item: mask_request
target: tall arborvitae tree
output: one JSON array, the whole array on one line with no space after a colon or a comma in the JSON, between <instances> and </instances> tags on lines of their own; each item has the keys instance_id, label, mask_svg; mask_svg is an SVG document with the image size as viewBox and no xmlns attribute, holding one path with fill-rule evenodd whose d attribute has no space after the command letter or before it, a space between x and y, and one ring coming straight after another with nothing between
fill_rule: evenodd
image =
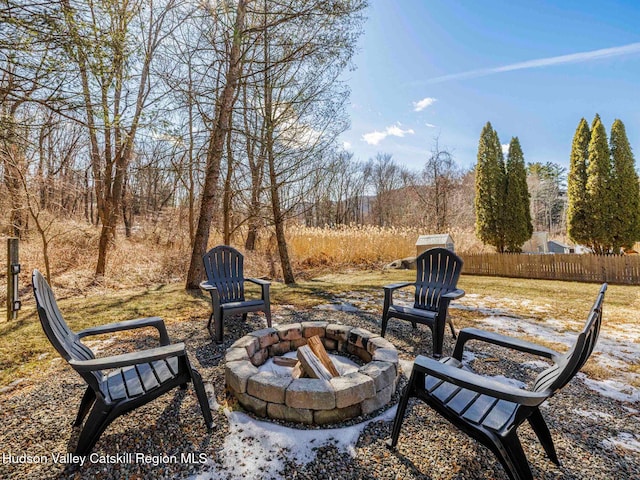
<instances>
[{"instance_id":1,"label":"tall arborvitae tree","mask_svg":"<svg viewBox=\"0 0 640 480\"><path fill-rule=\"evenodd\" d=\"M504 231L505 170L504 161L498 136L488 121L482 130L479 142L476 172L475 208L476 220L476 233L480 240L495 247L499 253L504 252L506 247Z\"/></svg>"},{"instance_id":2,"label":"tall arborvitae tree","mask_svg":"<svg viewBox=\"0 0 640 480\"><path fill-rule=\"evenodd\" d=\"M621 120L616 119L611 127L610 146L612 164L611 187L611 195L613 204L611 225L613 252L618 253L621 247L631 248L636 241L640 240L640 194L638 178L635 168L635 161L627 137L624 124Z\"/></svg>"},{"instance_id":3,"label":"tall arborvitae tree","mask_svg":"<svg viewBox=\"0 0 640 480\"><path fill-rule=\"evenodd\" d=\"M568 235L574 243L586 244L589 240L589 235L590 223L588 210L589 206L586 187L587 183L588 151L591 134L587 121L582 117L574 135L571 153L567 187L568 191L567 230Z\"/></svg>"},{"instance_id":4,"label":"tall arborvitae tree","mask_svg":"<svg viewBox=\"0 0 640 480\"><path fill-rule=\"evenodd\" d=\"M518 137L513 137L510 142L506 167L506 194L504 212L506 217L504 222L506 246L508 252L522 252L521 246L532 236L533 230L530 209L530 197L528 189L526 168L523 154Z\"/></svg>"},{"instance_id":5,"label":"tall arborvitae tree","mask_svg":"<svg viewBox=\"0 0 640 480\"><path fill-rule=\"evenodd\" d=\"M588 149L588 158L586 190L589 203L589 223L590 227L588 243L596 253L608 253L612 246L611 224L613 205L611 188L611 161L606 132L605 128L597 114L592 125L591 137Z\"/></svg>"}]
</instances>

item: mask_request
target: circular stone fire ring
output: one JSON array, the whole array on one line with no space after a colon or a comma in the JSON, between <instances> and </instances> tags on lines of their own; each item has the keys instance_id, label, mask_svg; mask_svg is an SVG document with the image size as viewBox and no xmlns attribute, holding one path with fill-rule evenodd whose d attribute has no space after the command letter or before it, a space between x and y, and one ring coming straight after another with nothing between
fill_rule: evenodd
<instances>
[{"instance_id":1,"label":"circular stone fire ring","mask_svg":"<svg viewBox=\"0 0 640 480\"><path fill-rule=\"evenodd\" d=\"M299 423L314 424L327 424L339 422L364 414L374 412L388 403L396 389L399 376L398 356L396 348L388 340L366 330L345 325L316 321L289 324L255 331L239 339L226 352L225 380L228 387L243 407L259 416ZM359 357L365 364L358 371L327 380L307 378L294 379L290 376L257 370L270 357L283 355L307 343L307 338L319 335L327 351L331 353L347 353Z\"/></svg>"}]
</instances>

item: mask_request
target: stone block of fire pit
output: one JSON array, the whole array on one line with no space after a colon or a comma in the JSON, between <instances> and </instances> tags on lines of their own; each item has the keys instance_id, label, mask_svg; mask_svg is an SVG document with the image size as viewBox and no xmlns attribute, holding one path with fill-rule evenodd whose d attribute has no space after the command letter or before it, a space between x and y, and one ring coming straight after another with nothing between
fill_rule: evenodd
<instances>
[{"instance_id":1,"label":"stone block of fire pit","mask_svg":"<svg viewBox=\"0 0 640 480\"><path fill-rule=\"evenodd\" d=\"M395 383L394 383L381 390L377 392L375 396L367 399L363 400L361 404L362 412L365 415L373 412L381 408L388 403L391 399L396 387Z\"/></svg>"},{"instance_id":2,"label":"stone block of fire pit","mask_svg":"<svg viewBox=\"0 0 640 480\"><path fill-rule=\"evenodd\" d=\"M350 374L338 377L334 377L330 381L336 392L336 408L342 408L359 403L368 398L375 396L376 392L374 383L372 378L359 372L355 372Z\"/></svg>"},{"instance_id":3,"label":"stone block of fire pit","mask_svg":"<svg viewBox=\"0 0 640 480\"><path fill-rule=\"evenodd\" d=\"M302 338L302 327L301 323L295 323L276 327L277 332L281 342L284 341L289 341L296 340Z\"/></svg>"},{"instance_id":4,"label":"stone block of fire pit","mask_svg":"<svg viewBox=\"0 0 640 480\"><path fill-rule=\"evenodd\" d=\"M236 393L235 395L242 407L249 411L254 413L259 416L266 417L267 415L267 407L268 403L253 396L245 393Z\"/></svg>"},{"instance_id":5,"label":"stone block of fire pit","mask_svg":"<svg viewBox=\"0 0 640 480\"><path fill-rule=\"evenodd\" d=\"M247 353L247 349L243 347L238 347L236 348L229 348L225 355L225 361L228 363L236 361L247 360L251 360Z\"/></svg>"},{"instance_id":6,"label":"stone block of fire pit","mask_svg":"<svg viewBox=\"0 0 640 480\"><path fill-rule=\"evenodd\" d=\"M292 350L291 341L285 341L281 340L280 342L270 346L268 350L269 350L269 357L275 357L280 356L291 351Z\"/></svg>"},{"instance_id":7,"label":"stone block of fire pit","mask_svg":"<svg viewBox=\"0 0 640 480\"><path fill-rule=\"evenodd\" d=\"M362 413L361 404L357 404L342 408L337 408L330 410L318 410L313 412L314 422L315 424L322 425L340 422L359 416Z\"/></svg>"},{"instance_id":8,"label":"stone block of fire pit","mask_svg":"<svg viewBox=\"0 0 640 480\"><path fill-rule=\"evenodd\" d=\"M361 328L355 328L350 331L348 339L349 343L357 347L362 349L367 350L367 344L371 339L379 337L380 335L368 331Z\"/></svg>"},{"instance_id":9,"label":"stone block of fire pit","mask_svg":"<svg viewBox=\"0 0 640 480\"><path fill-rule=\"evenodd\" d=\"M364 374L372 378L377 392L391 385L395 386L396 372L396 368L394 364L389 362L376 361L372 361L361 368L359 371Z\"/></svg>"},{"instance_id":10,"label":"stone block of fire pit","mask_svg":"<svg viewBox=\"0 0 640 480\"><path fill-rule=\"evenodd\" d=\"M251 357L255 354L256 351L260 349L259 340L255 337L247 335L247 336L242 337L233 344L232 344L230 348L245 348L248 356Z\"/></svg>"},{"instance_id":11,"label":"stone block of fire pit","mask_svg":"<svg viewBox=\"0 0 640 480\"><path fill-rule=\"evenodd\" d=\"M313 424L313 413L311 409L293 408L286 405L270 403L267 406L267 416L271 418L298 423Z\"/></svg>"},{"instance_id":12,"label":"stone block of fire pit","mask_svg":"<svg viewBox=\"0 0 640 480\"><path fill-rule=\"evenodd\" d=\"M270 346L279 342L280 340L279 336L275 328L266 328L249 333L249 337L250 336L258 338L259 344L259 349L264 349Z\"/></svg>"},{"instance_id":13,"label":"stone block of fire pit","mask_svg":"<svg viewBox=\"0 0 640 480\"><path fill-rule=\"evenodd\" d=\"M286 391L286 404L291 407L296 408L305 408L313 410L330 410L336 408L336 393L332 385L329 381L319 379L301 378L292 381Z\"/></svg>"},{"instance_id":14,"label":"stone block of fire pit","mask_svg":"<svg viewBox=\"0 0 640 480\"><path fill-rule=\"evenodd\" d=\"M387 348L376 349L372 357L372 360L377 361L381 361L388 362L392 363L396 365L398 364L398 354L395 348L391 349Z\"/></svg>"},{"instance_id":15,"label":"stone block of fire pit","mask_svg":"<svg viewBox=\"0 0 640 480\"><path fill-rule=\"evenodd\" d=\"M302 322L303 335L306 339L314 336L324 337L326 333L326 328L329 322L317 321L311 321L309 322Z\"/></svg>"},{"instance_id":16,"label":"stone block of fire pit","mask_svg":"<svg viewBox=\"0 0 640 480\"><path fill-rule=\"evenodd\" d=\"M353 327L345 325L339 324L329 324L326 328L326 337L337 341L345 344L348 340L349 334Z\"/></svg>"},{"instance_id":17,"label":"stone block of fire pit","mask_svg":"<svg viewBox=\"0 0 640 480\"><path fill-rule=\"evenodd\" d=\"M248 380L253 376L259 373L258 368L253 365L250 361L236 361L227 363L225 367L225 376L227 384L232 391L240 393L245 393Z\"/></svg>"},{"instance_id":18,"label":"stone block of fire pit","mask_svg":"<svg viewBox=\"0 0 640 480\"><path fill-rule=\"evenodd\" d=\"M256 374L248 379L247 388L247 393L252 396L267 402L285 404L285 392L293 380L292 378L275 374L276 373L263 371Z\"/></svg>"},{"instance_id":19,"label":"stone block of fire pit","mask_svg":"<svg viewBox=\"0 0 640 480\"><path fill-rule=\"evenodd\" d=\"M379 337L372 338L368 340L366 349L369 353L373 355L377 349L388 349L395 350L395 348L391 342L384 338L377 336Z\"/></svg>"}]
</instances>

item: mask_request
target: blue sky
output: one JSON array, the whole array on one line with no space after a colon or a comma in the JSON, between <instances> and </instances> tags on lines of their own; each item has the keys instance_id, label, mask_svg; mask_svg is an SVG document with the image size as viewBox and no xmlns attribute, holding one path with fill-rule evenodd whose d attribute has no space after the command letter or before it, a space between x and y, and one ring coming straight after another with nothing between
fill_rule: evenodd
<instances>
[{"instance_id":1,"label":"blue sky","mask_svg":"<svg viewBox=\"0 0 640 480\"><path fill-rule=\"evenodd\" d=\"M345 74L351 89L351 128L339 138L356 159L365 161L379 153L390 153L396 161L413 169L421 169L437 135L441 146L450 149L459 165L469 169L475 164L478 140L483 125L490 120L503 144L508 144L512 136L519 137L527 162L555 162L567 167L573 135L581 116L590 123L597 111L609 131L614 118L624 121L631 145L637 158L640 147L640 1L538 1L370 0L371 5L355 59L356 70Z\"/></svg>"}]
</instances>

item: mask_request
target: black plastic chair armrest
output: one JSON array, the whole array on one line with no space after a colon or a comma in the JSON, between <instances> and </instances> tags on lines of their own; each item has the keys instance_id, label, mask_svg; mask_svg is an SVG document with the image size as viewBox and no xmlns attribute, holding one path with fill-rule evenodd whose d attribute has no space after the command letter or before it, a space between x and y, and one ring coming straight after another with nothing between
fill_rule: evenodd
<instances>
[{"instance_id":1,"label":"black plastic chair armrest","mask_svg":"<svg viewBox=\"0 0 640 480\"><path fill-rule=\"evenodd\" d=\"M272 283L269 281L257 278L245 278L245 280L253 283L259 285L263 286L265 285L269 285Z\"/></svg>"},{"instance_id":2,"label":"black plastic chair armrest","mask_svg":"<svg viewBox=\"0 0 640 480\"><path fill-rule=\"evenodd\" d=\"M170 342L167 330L163 320L159 317L146 317L148 318L143 318L108 324L85 329L77 333L79 338L83 338L89 336L136 329L150 327L156 328L159 332L161 345L169 345Z\"/></svg>"},{"instance_id":3,"label":"black plastic chair armrest","mask_svg":"<svg viewBox=\"0 0 640 480\"><path fill-rule=\"evenodd\" d=\"M472 340L477 340L519 351L536 355L553 360L560 356L558 352L543 346L508 336L475 328L464 328L459 332L453 355L453 357L461 361L465 342Z\"/></svg>"},{"instance_id":4,"label":"black plastic chair armrest","mask_svg":"<svg viewBox=\"0 0 640 480\"><path fill-rule=\"evenodd\" d=\"M387 285L383 287L385 291L392 291L397 289L406 287L411 285L415 285L415 283L413 282L401 282L403 283L399 283Z\"/></svg>"},{"instance_id":5,"label":"black plastic chair armrest","mask_svg":"<svg viewBox=\"0 0 640 480\"><path fill-rule=\"evenodd\" d=\"M465 295L465 291L461 289L455 289L441 296L442 298L450 300L455 300L460 298L464 296Z\"/></svg>"},{"instance_id":6,"label":"black plastic chair armrest","mask_svg":"<svg viewBox=\"0 0 640 480\"><path fill-rule=\"evenodd\" d=\"M521 389L466 370L445 364L433 359L423 356L419 356L415 359L413 368L415 372L435 377L460 387L468 389L481 394L527 406L535 406L539 405L549 397L546 393L533 392Z\"/></svg>"},{"instance_id":7,"label":"black plastic chair armrest","mask_svg":"<svg viewBox=\"0 0 640 480\"><path fill-rule=\"evenodd\" d=\"M72 359L68 362L77 372L85 372L116 368L150 362L176 356L186 355L186 351L184 343L178 343L156 348L135 352L87 360L78 360Z\"/></svg>"},{"instance_id":8,"label":"black plastic chair armrest","mask_svg":"<svg viewBox=\"0 0 640 480\"><path fill-rule=\"evenodd\" d=\"M204 290L209 292L213 290L217 290L217 287L207 281L202 281L199 285L200 288Z\"/></svg>"}]
</instances>

